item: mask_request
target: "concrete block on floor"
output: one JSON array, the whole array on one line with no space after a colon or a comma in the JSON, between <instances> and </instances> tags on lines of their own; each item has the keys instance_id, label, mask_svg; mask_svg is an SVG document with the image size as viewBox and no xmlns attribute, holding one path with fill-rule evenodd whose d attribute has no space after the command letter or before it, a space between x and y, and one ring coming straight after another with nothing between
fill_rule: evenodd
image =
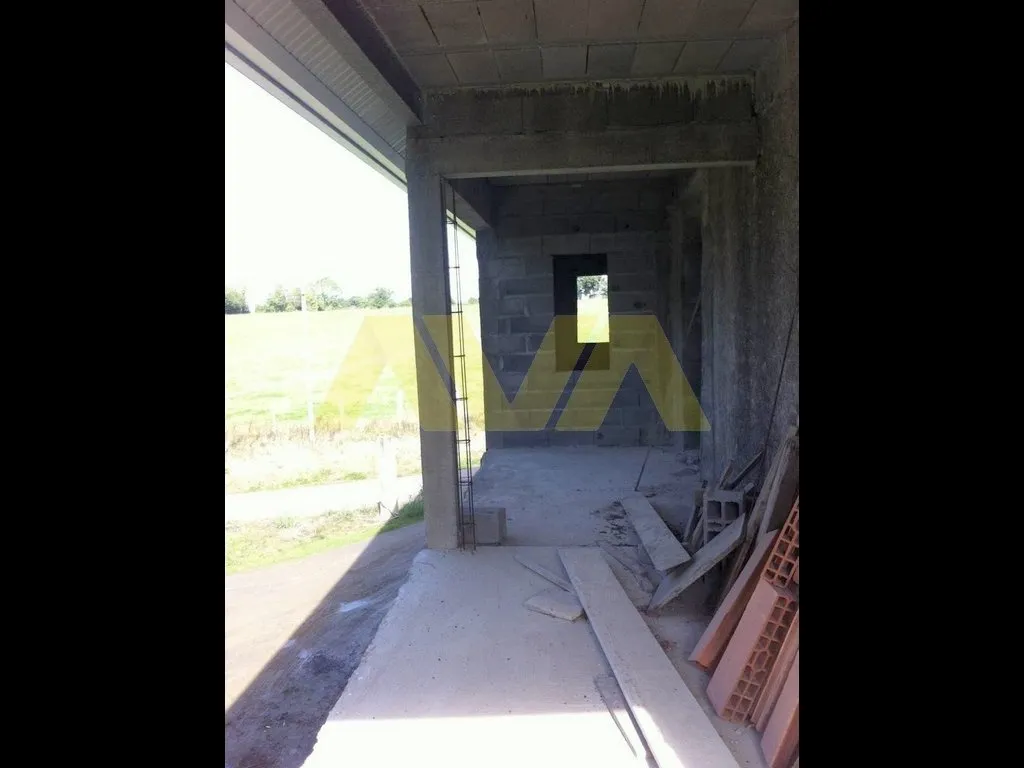
<instances>
[{"instance_id":1,"label":"concrete block on floor","mask_svg":"<svg viewBox=\"0 0 1024 768\"><path fill-rule=\"evenodd\" d=\"M502 545L507 535L506 511L504 507L476 507L474 511L475 532L477 545Z\"/></svg>"},{"instance_id":2,"label":"concrete block on floor","mask_svg":"<svg viewBox=\"0 0 1024 768\"><path fill-rule=\"evenodd\" d=\"M557 587L553 587L530 598L524 603L525 607L531 610L571 622L583 616L583 607L575 595Z\"/></svg>"},{"instance_id":3,"label":"concrete block on floor","mask_svg":"<svg viewBox=\"0 0 1024 768\"><path fill-rule=\"evenodd\" d=\"M707 688L708 696L717 714L731 722L741 723L747 720L779 654L796 612L797 601L790 591L762 579L758 583L738 625Z\"/></svg>"}]
</instances>

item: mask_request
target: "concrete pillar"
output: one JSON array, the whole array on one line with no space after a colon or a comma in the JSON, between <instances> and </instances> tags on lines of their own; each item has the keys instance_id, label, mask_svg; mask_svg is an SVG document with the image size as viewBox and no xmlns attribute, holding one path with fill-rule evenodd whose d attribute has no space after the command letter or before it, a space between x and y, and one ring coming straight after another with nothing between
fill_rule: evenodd
<instances>
[{"instance_id":1,"label":"concrete pillar","mask_svg":"<svg viewBox=\"0 0 1024 768\"><path fill-rule=\"evenodd\" d=\"M425 316L447 316L449 339L446 349L438 349L447 372L454 370L450 338L451 326L451 305L449 295L449 276L445 245L446 233L439 175L427 171L421 158L409 156L406 166L409 219L412 308L415 329L422 339L430 340L423 320ZM434 549L453 549L458 547L456 437L455 430L428 430L423 428L425 409L451 409L450 419L435 413L430 420L435 427L440 423L455 423L453 400L436 397L438 368L427 343L416 346L417 388L421 422L420 433L423 494L427 547Z\"/></svg>"},{"instance_id":2,"label":"concrete pillar","mask_svg":"<svg viewBox=\"0 0 1024 768\"><path fill-rule=\"evenodd\" d=\"M701 292L701 272L702 254L701 221L698 217L683 215L681 225L681 298L683 331L684 337L680 357L680 363L686 379L699 399L701 394L701 326L702 314L698 308ZM701 432L688 432L683 434L683 449L694 449L700 446Z\"/></svg>"},{"instance_id":3,"label":"concrete pillar","mask_svg":"<svg viewBox=\"0 0 1024 768\"><path fill-rule=\"evenodd\" d=\"M694 314L700 295L702 246L700 213L690 209L690 201L680 196L668 209L671 234L671 258L668 277L669 325L667 329L673 350L692 389L697 397L701 399L701 316ZM700 448L700 432L677 433L674 444L684 449Z\"/></svg>"}]
</instances>

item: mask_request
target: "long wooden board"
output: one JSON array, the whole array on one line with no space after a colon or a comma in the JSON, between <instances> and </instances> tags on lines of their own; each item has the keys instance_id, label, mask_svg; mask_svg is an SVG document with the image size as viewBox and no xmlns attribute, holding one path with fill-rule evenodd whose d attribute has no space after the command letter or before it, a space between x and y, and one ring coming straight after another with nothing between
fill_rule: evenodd
<instances>
[{"instance_id":1,"label":"long wooden board","mask_svg":"<svg viewBox=\"0 0 1024 768\"><path fill-rule=\"evenodd\" d=\"M775 539L774 535L759 542L739 576L716 611L690 656L689 660L700 665L705 669L711 669L717 662L737 625L763 568Z\"/></svg>"},{"instance_id":2,"label":"long wooden board","mask_svg":"<svg viewBox=\"0 0 1024 768\"><path fill-rule=\"evenodd\" d=\"M640 615L630 601L608 566L599 548L560 548L560 557L635 720L659 768L738 768L737 762L697 700L689 690Z\"/></svg>"},{"instance_id":3,"label":"long wooden board","mask_svg":"<svg viewBox=\"0 0 1024 768\"><path fill-rule=\"evenodd\" d=\"M694 583L715 565L727 556L739 545L744 533L744 525L745 517L741 517L733 522L701 549L697 551L689 565L672 572L663 578L652 598L649 609L660 608Z\"/></svg>"},{"instance_id":4,"label":"long wooden board","mask_svg":"<svg viewBox=\"0 0 1024 768\"><path fill-rule=\"evenodd\" d=\"M655 568L663 573L681 564L688 562L691 558L658 513L642 494L624 497L621 502L643 545Z\"/></svg>"}]
</instances>

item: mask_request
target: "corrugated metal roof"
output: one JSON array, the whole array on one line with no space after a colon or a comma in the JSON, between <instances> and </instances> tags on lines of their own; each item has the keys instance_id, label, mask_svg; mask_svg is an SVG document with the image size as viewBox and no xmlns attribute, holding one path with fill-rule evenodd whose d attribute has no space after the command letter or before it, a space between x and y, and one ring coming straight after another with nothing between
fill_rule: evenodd
<instances>
[{"instance_id":1,"label":"corrugated metal roof","mask_svg":"<svg viewBox=\"0 0 1024 768\"><path fill-rule=\"evenodd\" d=\"M341 56L337 50L298 7L290 0L232 0L325 86L351 109L382 139L404 157L406 141L406 121L378 96L370 86Z\"/></svg>"}]
</instances>

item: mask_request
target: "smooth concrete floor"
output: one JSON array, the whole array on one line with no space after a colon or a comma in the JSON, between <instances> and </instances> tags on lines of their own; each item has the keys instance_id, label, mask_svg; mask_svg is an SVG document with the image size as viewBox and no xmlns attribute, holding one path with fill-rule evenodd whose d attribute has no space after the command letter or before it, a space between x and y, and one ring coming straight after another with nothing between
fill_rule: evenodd
<instances>
[{"instance_id":1,"label":"smooth concrete floor","mask_svg":"<svg viewBox=\"0 0 1024 768\"><path fill-rule=\"evenodd\" d=\"M525 609L523 601L552 585L514 560L516 553L564 575L555 547L482 547L473 552L423 551L416 557L409 578L323 728L305 768L337 768L346 765L530 766L634 766L638 763L595 687L594 677L610 674L610 668L586 620L571 623Z\"/></svg>"},{"instance_id":2,"label":"smooth concrete floor","mask_svg":"<svg viewBox=\"0 0 1024 768\"><path fill-rule=\"evenodd\" d=\"M530 611L522 603L552 585L514 560L517 553L567 578L556 551L558 546L635 545L640 542L616 501L639 486L672 528L683 528L693 510L693 491L700 486L696 467L685 463L681 452L666 448L558 448L488 450L474 481L474 504L505 506L509 536L504 547L479 547L475 552L424 551L417 555L407 581L322 730L304 768L339 768L346 765L545 766L641 766L595 688L594 678L611 671L587 619L567 622ZM649 627L742 766L764 768L755 730L731 724L715 716L706 697L707 674L685 660L710 618L706 605L707 585L699 584L656 616L644 616Z\"/></svg>"},{"instance_id":3,"label":"smooth concrete floor","mask_svg":"<svg viewBox=\"0 0 1024 768\"><path fill-rule=\"evenodd\" d=\"M508 530L506 546L592 546L601 542L612 544L639 544L631 526L622 524L621 511L610 510L610 505L634 490L640 480L639 491L663 492L676 513L686 516L692 508L692 489L700 487L695 468L685 467L677 458L678 452L670 449L580 447L576 448L534 448L487 450L473 482L474 506L505 506ZM675 500L689 506L675 508Z\"/></svg>"}]
</instances>

